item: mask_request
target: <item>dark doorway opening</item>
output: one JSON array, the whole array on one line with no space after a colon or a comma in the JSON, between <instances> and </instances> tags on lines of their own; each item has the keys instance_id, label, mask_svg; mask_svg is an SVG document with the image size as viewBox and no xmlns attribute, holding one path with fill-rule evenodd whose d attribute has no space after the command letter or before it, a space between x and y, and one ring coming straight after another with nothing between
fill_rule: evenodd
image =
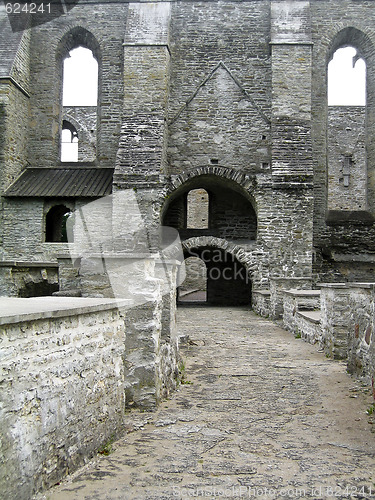
<instances>
[{"instance_id":1,"label":"dark doorway opening","mask_svg":"<svg viewBox=\"0 0 375 500\"><path fill-rule=\"evenodd\" d=\"M209 305L236 306L251 306L251 281L245 267L231 254L222 249L210 247L192 249L185 252L186 279L179 288L178 293L178 304L198 303ZM205 267L205 286L202 286L202 274L198 271L202 268L202 264L198 266L198 262L203 263Z\"/></svg>"}]
</instances>

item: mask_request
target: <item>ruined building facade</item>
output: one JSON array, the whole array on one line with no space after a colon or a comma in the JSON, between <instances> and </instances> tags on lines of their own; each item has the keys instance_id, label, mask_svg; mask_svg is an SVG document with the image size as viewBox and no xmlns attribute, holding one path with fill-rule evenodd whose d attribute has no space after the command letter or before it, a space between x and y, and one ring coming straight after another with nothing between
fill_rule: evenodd
<instances>
[{"instance_id":1,"label":"ruined building facade","mask_svg":"<svg viewBox=\"0 0 375 500\"><path fill-rule=\"evenodd\" d=\"M80 290L83 295L108 295L108 290L98 282L82 280L83 269L68 267L69 245L61 231L67 217L89 202L127 190L134 192L146 228L169 226L178 229L185 257L203 260L207 275L207 302L251 304L251 290L267 289L271 278L292 279L301 287L311 287L323 281L374 281L375 219L375 50L375 11L371 0L275 0L150 2L99 1L94 3L81 1L66 14L23 31L12 31L5 9L1 6L0 84L1 244L0 294L23 297L49 294L57 290ZM366 65L366 104L361 106L327 106L327 66L338 48L352 46ZM62 106L63 63L71 51L79 46L89 49L98 63L98 106ZM77 161L61 161L63 129L79 147ZM124 221L132 215L114 205L113 220Z\"/></svg>"}]
</instances>

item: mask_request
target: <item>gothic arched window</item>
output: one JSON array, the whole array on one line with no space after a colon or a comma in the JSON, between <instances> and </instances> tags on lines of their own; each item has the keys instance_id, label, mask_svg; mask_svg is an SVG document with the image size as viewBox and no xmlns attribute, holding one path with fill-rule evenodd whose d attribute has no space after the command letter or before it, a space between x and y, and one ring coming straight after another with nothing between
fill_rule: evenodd
<instances>
[{"instance_id":1,"label":"gothic arched window","mask_svg":"<svg viewBox=\"0 0 375 500\"><path fill-rule=\"evenodd\" d=\"M96 106L98 97L98 63L90 49L80 46L69 52L68 56L64 59L63 66L63 106Z\"/></svg>"},{"instance_id":2,"label":"gothic arched window","mask_svg":"<svg viewBox=\"0 0 375 500\"><path fill-rule=\"evenodd\" d=\"M98 120L98 98L100 91L100 81L101 53L99 44L93 35L82 27L75 27L61 39L57 52L57 63L60 73L61 110L60 119L60 161L94 162L97 158L98 134L99 127ZM64 149L78 150L74 157L67 157ZM68 121L75 129L73 136L69 135L69 130L73 130L71 126L67 129L63 126ZM80 144L74 146L66 144L77 142L77 136Z\"/></svg>"},{"instance_id":3,"label":"gothic arched window","mask_svg":"<svg viewBox=\"0 0 375 500\"><path fill-rule=\"evenodd\" d=\"M351 46L347 46L339 48L335 51L331 60L328 65L328 106L338 105L343 106L366 106L366 63L359 53L357 49Z\"/></svg>"}]
</instances>

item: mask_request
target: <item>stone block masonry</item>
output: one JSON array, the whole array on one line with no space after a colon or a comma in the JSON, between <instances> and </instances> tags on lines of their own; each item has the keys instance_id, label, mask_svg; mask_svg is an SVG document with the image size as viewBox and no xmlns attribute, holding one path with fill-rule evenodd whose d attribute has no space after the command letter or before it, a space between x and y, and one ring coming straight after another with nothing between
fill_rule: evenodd
<instances>
[{"instance_id":1,"label":"stone block masonry","mask_svg":"<svg viewBox=\"0 0 375 500\"><path fill-rule=\"evenodd\" d=\"M348 360L348 371L354 375L361 377L369 383L375 376L375 348L374 337L375 315L374 311L375 297L375 283L337 283L322 285L321 295L322 299L322 323L324 344L327 352L335 357L340 357Z\"/></svg>"},{"instance_id":2,"label":"stone block masonry","mask_svg":"<svg viewBox=\"0 0 375 500\"><path fill-rule=\"evenodd\" d=\"M67 473L80 465L108 442L120 433L123 426L125 403L124 380L124 366L125 336L124 317L113 300L50 298L39 299L1 299L1 373L0 377L1 395L0 415L1 423L1 457L0 486L2 498L28 499L37 491L54 485Z\"/></svg>"}]
</instances>

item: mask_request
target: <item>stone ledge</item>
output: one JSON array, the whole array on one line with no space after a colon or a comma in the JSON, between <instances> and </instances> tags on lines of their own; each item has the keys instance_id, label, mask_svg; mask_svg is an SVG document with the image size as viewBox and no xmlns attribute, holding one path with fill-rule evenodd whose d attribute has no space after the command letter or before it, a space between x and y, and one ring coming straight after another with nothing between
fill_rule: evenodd
<instances>
[{"instance_id":1,"label":"stone ledge","mask_svg":"<svg viewBox=\"0 0 375 500\"><path fill-rule=\"evenodd\" d=\"M321 290L305 290L295 289L291 289L289 290L284 290L283 292L284 294L296 297L319 297L321 292L319 291Z\"/></svg>"},{"instance_id":2,"label":"stone ledge","mask_svg":"<svg viewBox=\"0 0 375 500\"><path fill-rule=\"evenodd\" d=\"M48 297L18 298L0 297L0 325L5 325L29 321L79 315L84 314L121 308L129 304L126 300L117 301L113 299L104 299L80 297Z\"/></svg>"},{"instance_id":3,"label":"stone ledge","mask_svg":"<svg viewBox=\"0 0 375 500\"><path fill-rule=\"evenodd\" d=\"M366 282L362 283L358 282L346 282L344 283L323 283L319 284L319 287L322 288L345 289L356 288L375 289L375 283L373 282Z\"/></svg>"},{"instance_id":4,"label":"stone ledge","mask_svg":"<svg viewBox=\"0 0 375 500\"><path fill-rule=\"evenodd\" d=\"M296 315L300 316L306 320L311 322L315 324L320 324L321 320L321 312L319 311L298 311L297 310Z\"/></svg>"},{"instance_id":5,"label":"stone ledge","mask_svg":"<svg viewBox=\"0 0 375 500\"><path fill-rule=\"evenodd\" d=\"M254 290L253 289L252 294L259 294L265 296L265 297L269 297L271 294L269 290Z\"/></svg>"},{"instance_id":6,"label":"stone ledge","mask_svg":"<svg viewBox=\"0 0 375 500\"><path fill-rule=\"evenodd\" d=\"M27 261L1 261L0 263L0 267L17 267L22 268L26 267L41 268L51 267L52 268L57 268L59 267L57 262L49 262Z\"/></svg>"},{"instance_id":7,"label":"stone ledge","mask_svg":"<svg viewBox=\"0 0 375 500\"><path fill-rule=\"evenodd\" d=\"M347 223L358 224L372 225L375 220L372 214L367 211L333 210L329 210L326 215L326 223L329 225L346 225Z\"/></svg>"}]
</instances>

